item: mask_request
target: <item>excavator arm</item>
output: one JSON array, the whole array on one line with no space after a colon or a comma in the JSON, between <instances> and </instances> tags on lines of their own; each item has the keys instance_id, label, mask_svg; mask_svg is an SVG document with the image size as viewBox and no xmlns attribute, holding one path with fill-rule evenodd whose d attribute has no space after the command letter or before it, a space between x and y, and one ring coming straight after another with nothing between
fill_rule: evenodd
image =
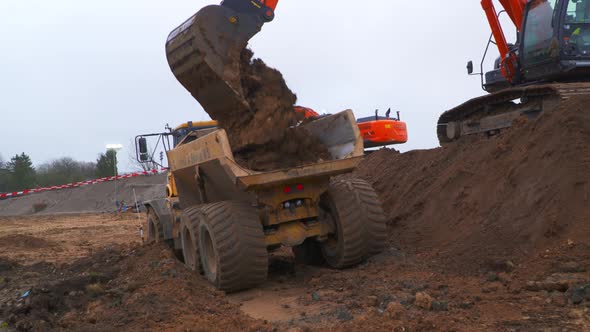
<instances>
[{"instance_id":1,"label":"excavator arm","mask_svg":"<svg viewBox=\"0 0 590 332\"><path fill-rule=\"evenodd\" d=\"M510 18L519 31L522 29L522 25L524 12L527 0L499 0L502 6L507 13ZM482 6L484 2L493 2L490 0L482 0Z\"/></svg>"},{"instance_id":2,"label":"excavator arm","mask_svg":"<svg viewBox=\"0 0 590 332\"><path fill-rule=\"evenodd\" d=\"M493 35L501 57L501 65L500 67L503 75L509 82L513 82L515 77L518 63L518 58L516 54L511 52L502 27L499 20L498 15L492 0L482 0L481 3L492 31ZM527 0L499 0L502 6L516 27L519 32L522 28L523 16Z\"/></svg>"}]
</instances>

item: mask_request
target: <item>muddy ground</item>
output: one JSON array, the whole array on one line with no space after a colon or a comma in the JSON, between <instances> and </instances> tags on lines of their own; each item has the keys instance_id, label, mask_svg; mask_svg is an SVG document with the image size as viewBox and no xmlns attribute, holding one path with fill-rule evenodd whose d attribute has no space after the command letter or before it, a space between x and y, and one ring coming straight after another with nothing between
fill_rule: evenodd
<instances>
[{"instance_id":1,"label":"muddy ground","mask_svg":"<svg viewBox=\"0 0 590 332\"><path fill-rule=\"evenodd\" d=\"M590 270L589 243L565 239L522 261L503 260L490 262L477 273L465 273L442 263L434 253L408 251L393 239L386 251L354 269L338 271L327 268L296 265L288 250L272 256L268 283L256 289L229 295L215 290L200 277L185 268L165 245L141 245L137 230L137 219L133 216L105 215L30 217L17 219L0 218L0 318L9 329L40 331L56 330L89 331L121 330L126 331L198 331L243 330L247 331L366 330L421 331L582 331L590 329ZM27 241L14 242L19 238Z\"/></svg>"}]
</instances>

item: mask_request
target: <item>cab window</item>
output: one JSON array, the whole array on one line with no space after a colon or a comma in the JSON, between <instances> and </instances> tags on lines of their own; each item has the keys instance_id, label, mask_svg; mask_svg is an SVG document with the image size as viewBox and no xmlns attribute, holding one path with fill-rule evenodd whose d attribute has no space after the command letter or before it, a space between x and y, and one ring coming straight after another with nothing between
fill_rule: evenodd
<instances>
[{"instance_id":1,"label":"cab window","mask_svg":"<svg viewBox=\"0 0 590 332\"><path fill-rule=\"evenodd\" d=\"M566 12L565 21L563 28L564 54L570 56L590 56L590 0L569 0Z\"/></svg>"},{"instance_id":2,"label":"cab window","mask_svg":"<svg viewBox=\"0 0 590 332\"><path fill-rule=\"evenodd\" d=\"M590 6L589 1L585 0L569 0L568 4L565 23L590 23Z\"/></svg>"},{"instance_id":3,"label":"cab window","mask_svg":"<svg viewBox=\"0 0 590 332\"><path fill-rule=\"evenodd\" d=\"M523 42L524 58L526 63L533 63L542 61L554 56L558 56L558 46L554 39L554 18L556 14L556 0L533 0L529 5L529 9L525 25L525 34Z\"/></svg>"}]
</instances>

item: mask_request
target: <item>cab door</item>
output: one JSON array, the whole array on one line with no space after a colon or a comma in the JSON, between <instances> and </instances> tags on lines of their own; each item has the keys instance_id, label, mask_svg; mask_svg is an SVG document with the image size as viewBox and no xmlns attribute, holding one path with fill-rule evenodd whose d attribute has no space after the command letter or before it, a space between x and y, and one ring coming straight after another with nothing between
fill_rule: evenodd
<instances>
[{"instance_id":1,"label":"cab door","mask_svg":"<svg viewBox=\"0 0 590 332\"><path fill-rule=\"evenodd\" d=\"M560 71L559 66L560 47L559 40L559 25L563 4L567 4L567 0L532 0L527 3L526 10L526 14L521 37L520 57L521 73L525 81L535 81L549 78Z\"/></svg>"}]
</instances>

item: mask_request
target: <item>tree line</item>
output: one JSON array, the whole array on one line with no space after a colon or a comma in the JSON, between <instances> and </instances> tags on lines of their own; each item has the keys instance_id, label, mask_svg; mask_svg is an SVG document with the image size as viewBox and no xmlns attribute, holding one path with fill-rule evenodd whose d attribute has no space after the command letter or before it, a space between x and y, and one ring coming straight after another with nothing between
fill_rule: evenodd
<instances>
[{"instance_id":1,"label":"tree line","mask_svg":"<svg viewBox=\"0 0 590 332\"><path fill-rule=\"evenodd\" d=\"M34 166L30 157L23 152L12 157L9 161L4 161L0 155L0 192L12 192L41 187L45 187L83 181L95 178L101 178L115 175L116 169L116 151L110 150L105 153L101 153L95 162L85 162L77 161L69 157L64 157L42 164L37 167Z\"/></svg>"}]
</instances>

